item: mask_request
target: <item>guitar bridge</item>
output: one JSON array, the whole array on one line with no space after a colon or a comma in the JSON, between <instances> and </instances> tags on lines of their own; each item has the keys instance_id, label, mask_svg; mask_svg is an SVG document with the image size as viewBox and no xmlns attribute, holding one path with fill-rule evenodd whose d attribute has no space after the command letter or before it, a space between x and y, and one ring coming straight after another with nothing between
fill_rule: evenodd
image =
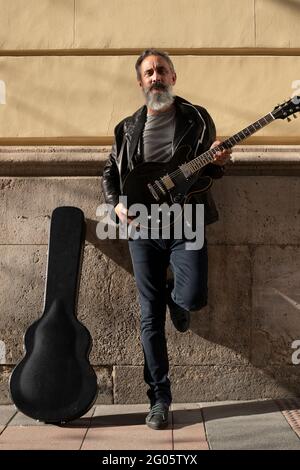
<instances>
[{"instance_id":1,"label":"guitar bridge","mask_svg":"<svg viewBox=\"0 0 300 470\"><path fill-rule=\"evenodd\" d=\"M159 197L158 195L151 184L150 183L146 186L148 186L148 188L150 191L152 195L155 199L155 200L159 201Z\"/></svg>"}]
</instances>

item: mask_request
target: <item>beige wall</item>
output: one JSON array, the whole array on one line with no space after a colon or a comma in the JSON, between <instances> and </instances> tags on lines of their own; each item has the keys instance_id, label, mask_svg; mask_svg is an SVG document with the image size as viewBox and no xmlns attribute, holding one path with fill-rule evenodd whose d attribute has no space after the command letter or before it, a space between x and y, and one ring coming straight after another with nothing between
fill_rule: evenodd
<instances>
[{"instance_id":1,"label":"beige wall","mask_svg":"<svg viewBox=\"0 0 300 470\"><path fill-rule=\"evenodd\" d=\"M0 108L0 119L1 135L9 137L19 136L23 137L69 135L79 136L112 135L114 127L121 119L139 107L142 101L142 94L136 83L133 72L135 56L105 57L21 57L0 58L1 75L6 84L6 105ZM300 57L204 57L176 56L174 60L178 75L176 90L178 94L185 97L195 103L199 103L208 108L216 122L219 135L226 135L239 130L273 109L278 102L288 95L292 81L295 76L295 68L300 69ZM259 136L272 136L276 135L293 136L299 135L299 126L297 120L288 125L284 121L277 122L259 132Z\"/></svg>"},{"instance_id":2,"label":"beige wall","mask_svg":"<svg viewBox=\"0 0 300 470\"><path fill-rule=\"evenodd\" d=\"M300 78L299 55L300 37L297 29L300 19L300 1L260 0L154 0L150 3L138 0L43 0L0 0L0 79L6 84L6 105L0 105L0 144L6 138L48 138L73 136L87 143L92 137L111 136L116 123L142 104L142 96L136 86L133 67L138 51L150 45L170 50L178 72L176 93L208 108L215 120L220 137L231 134L273 109L274 105L290 96L292 82ZM274 136L297 144L299 132L297 121L289 125L274 123L256 136L269 144ZM50 54L62 54L58 58Z\"/></svg>"},{"instance_id":3,"label":"beige wall","mask_svg":"<svg viewBox=\"0 0 300 470\"><path fill-rule=\"evenodd\" d=\"M8 50L71 48L143 48L153 44L165 48L237 47L300 47L298 28L300 17L299 0L153 0L149 2L140 0L0 0L0 41L1 49Z\"/></svg>"}]
</instances>

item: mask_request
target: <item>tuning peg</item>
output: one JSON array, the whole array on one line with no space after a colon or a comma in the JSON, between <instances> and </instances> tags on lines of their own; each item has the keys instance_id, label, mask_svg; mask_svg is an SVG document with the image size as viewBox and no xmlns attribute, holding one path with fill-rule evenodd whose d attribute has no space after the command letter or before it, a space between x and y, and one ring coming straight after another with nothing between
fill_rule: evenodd
<instances>
[{"instance_id":1,"label":"tuning peg","mask_svg":"<svg viewBox=\"0 0 300 470\"><path fill-rule=\"evenodd\" d=\"M296 118L297 118L297 116L294 112L293 117Z\"/></svg>"},{"instance_id":2,"label":"tuning peg","mask_svg":"<svg viewBox=\"0 0 300 470\"><path fill-rule=\"evenodd\" d=\"M287 121L290 122L291 120L291 118L287 117Z\"/></svg>"}]
</instances>

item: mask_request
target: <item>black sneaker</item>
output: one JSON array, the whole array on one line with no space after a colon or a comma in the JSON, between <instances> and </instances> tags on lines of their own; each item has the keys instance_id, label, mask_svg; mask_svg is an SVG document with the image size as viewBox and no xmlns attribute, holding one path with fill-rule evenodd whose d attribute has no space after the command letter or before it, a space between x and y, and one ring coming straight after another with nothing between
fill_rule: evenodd
<instances>
[{"instance_id":1,"label":"black sneaker","mask_svg":"<svg viewBox=\"0 0 300 470\"><path fill-rule=\"evenodd\" d=\"M160 402L158 403L157 403L151 407L150 411L146 417L146 424L151 428L157 430L161 429L165 429L168 425L168 415L169 407L166 403Z\"/></svg>"},{"instance_id":2,"label":"black sneaker","mask_svg":"<svg viewBox=\"0 0 300 470\"><path fill-rule=\"evenodd\" d=\"M168 282L167 291L167 304L169 308L170 314L171 319L174 326L179 332L185 332L189 329L190 323L190 312L179 306L174 302L171 296L171 293L173 289L173 280Z\"/></svg>"}]
</instances>

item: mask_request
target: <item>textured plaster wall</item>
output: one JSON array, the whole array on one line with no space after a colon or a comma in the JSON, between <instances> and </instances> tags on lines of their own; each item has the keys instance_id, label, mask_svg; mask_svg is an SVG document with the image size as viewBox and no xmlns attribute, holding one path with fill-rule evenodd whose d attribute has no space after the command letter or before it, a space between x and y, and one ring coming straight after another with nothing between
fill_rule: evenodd
<instances>
[{"instance_id":1,"label":"textured plaster wall","mask_svg":"<svg viewBox=\"0 0 300 470\"><path fill-rule=\"evenodd\" d=\"M193 315L191 330L183 335L176 332L168 319L167 332L171 366L171 379L174 385L174 399L178 401L191 400L252 398L296 395L300 385L299 366L292 364L292 342L300 338L299 309L299 271L300 249L299 230L299 186L297 177L265 176L229 176L214 184L214 193L221 215L220 221L209 228L209 309ZM96 240L95 231L99 219L96 215L96 206L102 200L99 177L36 177L1 178L0 257L0 282L2 294L0 298L0 337L6 348L6 360L2 367L2 401L7 401L7 380L12 366L23 356L23 333L42 312L49 224L52 210L57 206L70 204L80 207L86 215L88 227L79 300L78 317L90 330L94 342L90 358L98 373L101 390L99 402L143 402L146 398L142 375L143 360L139 336L139 309L131 264L126 241Z\"/></svg>"}]
</instances>

